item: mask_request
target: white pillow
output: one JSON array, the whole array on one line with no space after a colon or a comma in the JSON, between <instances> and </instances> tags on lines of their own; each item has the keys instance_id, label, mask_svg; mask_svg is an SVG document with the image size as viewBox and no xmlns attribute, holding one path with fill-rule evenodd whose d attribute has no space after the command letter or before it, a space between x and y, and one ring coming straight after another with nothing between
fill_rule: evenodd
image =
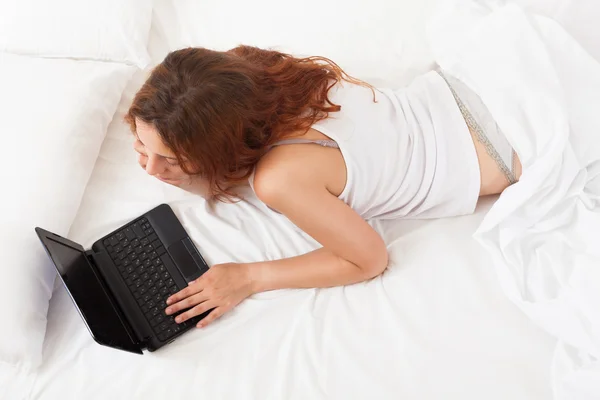
<instances>
[{"instance_id":1,"label":"white pillow","mask_svg":"<svg viewBox=\"0 0 600 400\"><path fill-rule=\"evenodd\" d=\"M425 22L432 11L435 3L442 0L371 0L367 2L360 0L306 0L292 3L276 0L236 1L234 13L230 3L217 0L196 1L192 0L179 0L173 3L183 37L181 42L190 46L200 46L223 50L242 44L275 49L301 55L315 55L329 57L351 75L377 85L400 86L409 82L414 76L431 68L433 59L425 38Z\"/></svg>"},{"instance_id":2,"label":"white pillow","mask_svg":"<svg viewBox=\"0 0 600 400\"><path fill-rule=\"evenodd\" d=\"M146 48L151 23L153 0L56 0L49 1L27 0L0 1L0 51L29 55L40 55L46 57L62 57L92 59L123 62L136 65L143 68L147 65L149 59Z\"/></svg>"},{"instance_id":3,"label":"white pillow","mask_svg":"<svg viewBox=\"0 0 600 400\"><path fill-rule=\"evenodd\" d=\"M117 63L36 58L0 53L0 122L1 126L0 181L0 272L0 302L3 306L3 316L0 325L0 398L20 398L15 395L3 397L2 390L26 390L21 381L41 363L41 351L45 333L47 310L56 273L34 231L35 225L66 236L75 217L102 143L125 86L137 68Z\"/></svg>"}]
</instances>

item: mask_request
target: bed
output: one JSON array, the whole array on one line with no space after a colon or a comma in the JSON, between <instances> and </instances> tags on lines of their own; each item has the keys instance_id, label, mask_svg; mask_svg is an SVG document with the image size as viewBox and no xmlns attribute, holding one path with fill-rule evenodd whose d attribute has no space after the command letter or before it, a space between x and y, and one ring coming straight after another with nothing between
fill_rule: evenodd
<instances>
[{"instance_id":1,"label":"bed","mask_svg":"<svg viewBox=\"0 0 600 400\"><path fill-rule=\"evenodd\" d=\"M391 261L384 274L365 283L328 289L280 290L256 294L206 328L192 330L157 352L135 355L100 346L94 342L58 279L52 285L41 363L18 398L37 400L204 398L211 399L515 399L551 399L557 396L555 361L558 338L521 308L498 277L497 255L473 236L499 198L493 195L480 199L474 215L431 221L368 221L386 241ZM204 200L150 178L137 165L130 134L122 119L137 89L149 70L139 67L128 82L108 128L67 236L88 247L98 238L158 204L169 203L208 263L259 261L296 255L318 248L317 243L282 216L270 211L248 191L246 202L208 207ZM377 1L368 8L370 18L363 18L360 2L343 2L349 10L335 25L355 27L333 35L327 48L310 47L282 25L265 26L271 17L258 12L256 21L243 18L254 9L244 2L228 19L245 34L228 32L226 23L213 23L231 12L218 2L181 1L177 7L164 0L155 1L148 44L149 65L160 61L167 51L183 46L207 43L216 48L227 48L242 36L255 45L266 45L274 30L281 30L281 46L298 52L317 51L349 65L349 74L399 87L433 65L431 50L425 46L425 22L437 1L418 3ZM401 40L388 52L367 51L366 60L352 54L345 42L354 40L383 46L394 41L384 35L392 29L366 37L380 23L389 22L394 10ZM548 2L540 12L578 22L565 2ZM573 35L583 43L593 43L577 23ZM276 2L262 1L257 7L277 9ZM298 21L308 14L309 5L297 10ZM322 6L331 13L340 5L334 2Z\"/></svg>"},{"instance_id":2,"label":"bed","mask_svg":"<svg viewBox=\"0 0 600 400\"><path fill-rule=\"evenodd\" d=\"M470 236L495 199L482 200L474 216L428 222L408 221L372 222L388 243L392 262L384 275L367 283L331 289L273 291L254 296L213 325L201 330L193 330L158 352L137 356L97 346L91 339L64 289L57 284L50 305L43 363L31 399L171 398L258 399L404 398L417 399L543 399L551 397L549 364L555 340L535 326L503 295L488 256ZM169 202L209 264L230 261L248 261L296 255L313 249L317 245L285 220L252 198L243 204L218 206L214 211L206 207L204 202L146 178L130 152L131 140L123 124L112 124L70 234L73 239L87 245L106 232L160 202Z\"/></svg>"}]
</instances>

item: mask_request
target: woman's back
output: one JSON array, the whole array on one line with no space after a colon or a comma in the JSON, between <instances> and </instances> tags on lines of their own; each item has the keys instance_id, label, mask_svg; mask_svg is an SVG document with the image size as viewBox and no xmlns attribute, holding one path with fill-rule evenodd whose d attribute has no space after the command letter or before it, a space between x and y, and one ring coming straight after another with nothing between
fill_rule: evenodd
<instances>
[{"instance_id":1,"label":"woman's back","mask_svg":"<svg viewBox=\"0 0 600 400\"><path fill-rule=\"evenodd\" d=\"M341 105L341 110L329 114L328 118L316 123L312 128L338 143L345 166L345 175L341 193L334 193L364 218L434 218L461 215L473 212L479 193L480 176L476 152L466 124L446 83L436 72L430 72L418 78L409 86L400 90L380 89L375 91L377 101L373 103L373 93L369 88L345 82L340 83L330 90L329 95L333 103ZM335 152L329 151L330 157L336 157Z\"/></svg>"}]
</instances>

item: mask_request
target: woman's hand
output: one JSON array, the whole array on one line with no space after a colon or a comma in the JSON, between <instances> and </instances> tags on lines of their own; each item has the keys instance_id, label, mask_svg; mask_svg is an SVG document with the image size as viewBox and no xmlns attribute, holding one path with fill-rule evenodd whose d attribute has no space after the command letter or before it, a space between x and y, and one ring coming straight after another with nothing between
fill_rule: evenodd
<instances>
[{"instance_id":1,"label":"woman's hand","mask_svg":"<svg viewBox=\"0 0 600 400\"><path fill-rule=\"evenodd\" d=\"M215 265L199 278L189 283L187 287L167 299L166 315L170 315L182 310L188 309L176 317L175 322L179 323L212 310L203 320L198 323L196 327L204 327L228 311L232 309L245 299L254 293L249 271L248 264L229 263Z\"/></svg>"}]
</instances>

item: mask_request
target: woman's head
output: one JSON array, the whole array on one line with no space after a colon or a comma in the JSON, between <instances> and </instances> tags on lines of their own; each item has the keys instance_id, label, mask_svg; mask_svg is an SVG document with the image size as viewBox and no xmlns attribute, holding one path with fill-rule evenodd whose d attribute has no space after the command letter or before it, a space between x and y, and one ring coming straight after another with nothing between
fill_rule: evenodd
<instances>
[{"instance_id":1,"label":"woman's head","mask_svg":"<svg viewBox=\"0 0 600 400\"><path fill-rule=\"evenodd\" d=\"M201 48L187 48L170 53L155 69L135 97L125 119L143 144L148 147L147 141L152 141L155 153L163 158L156 158L155 170L146 170L158 176L200 175L207 180L214 195L221 199L235 196L228 188L247 179L261 156L268 150L269 146L283 137L305 131L312 125L340 107L331 103L327 97L328 90L341 79L362 84L346 75L339 67L329 60L317 57L299 59L286 54L242 45L224 53ZM164 169L164 174L157 172L156 167Z\"/></svg>"}]
</instances>

